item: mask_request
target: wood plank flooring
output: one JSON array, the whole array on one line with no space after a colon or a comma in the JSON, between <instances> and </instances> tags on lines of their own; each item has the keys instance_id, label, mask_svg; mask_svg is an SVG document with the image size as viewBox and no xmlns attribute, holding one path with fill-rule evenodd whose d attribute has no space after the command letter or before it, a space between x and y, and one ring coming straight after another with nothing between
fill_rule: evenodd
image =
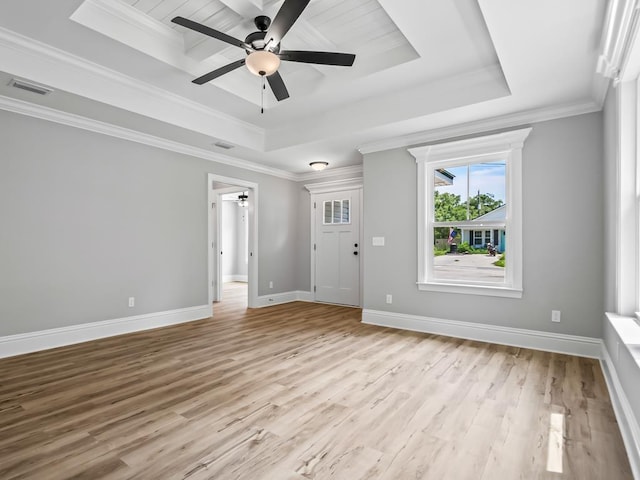
<instances>
[{"instance_id":1,"label":"wood plank flooring","mask_svg":"<svg viewBox=\"0 0 640 480\"><path fill-rule=\"evenodd\" d=\"M247 311L232 293L219 305L211 319L0 360L0 479L249 479L253 480L334 479L487 479L632 479L630 469L598 362L590 359L361 325L359 309L304 303L296 303Z\"/></svg>"}]
</instances>

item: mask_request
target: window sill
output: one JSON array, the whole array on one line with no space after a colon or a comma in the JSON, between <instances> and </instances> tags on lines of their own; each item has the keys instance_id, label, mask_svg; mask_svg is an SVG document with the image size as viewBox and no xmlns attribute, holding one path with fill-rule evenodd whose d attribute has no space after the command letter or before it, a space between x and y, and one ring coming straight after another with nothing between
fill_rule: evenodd
<instances>
[{"instance_id":1,"label":"window sill","mask_svg":"<svg viewBox=\"0 0 640 480\"><path fill-rule=\"evenodd\" d=\"M611 313L606 313L606 316L619 338L622 344L626 347L630 354L640 368L640 323L638 319L638 312L635 317L627 317ZM619 358L619 354L618 352L617 358Z\"/></svg>"},{"instance_id":2,"label":"window sill","mask_svg":"<svg viewBox=\"0 0 640 480\"><path fill-rule=\"evenodd\" d=\"M473 295L513 298L522 298L523 290L509 287L503 287L480 285L456 284L432 282L419 282L417 283L419 291L428 291L444 293L449 293Z\"/></svg>"}]
</instances>

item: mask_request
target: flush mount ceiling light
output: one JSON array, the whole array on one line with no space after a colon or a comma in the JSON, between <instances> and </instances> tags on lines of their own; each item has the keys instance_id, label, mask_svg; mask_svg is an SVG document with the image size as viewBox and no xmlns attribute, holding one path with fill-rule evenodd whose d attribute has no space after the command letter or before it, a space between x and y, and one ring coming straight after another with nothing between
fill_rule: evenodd
<instances>
[{"instance_id":1,"label":"flush mount ceiling light","mask_svg":"<svg viewBox=\"0 0 640 480\"><path fill-rule=\"evenodd\" d=\"M328 162L324 161L314 161L309 164L312 169L318 171L324 170L328 165Z\"/></svg>"},{"instance_id":2,"label":"flush mount ceiling light","mask_svg":"<svg viewBox=\"0 0 640 480\"><path fill-rule=\"evenodd\" d=\"M249 71L255 75L260 76L269 76L276 72L280 64L280 57L269 51L261 50L259 51L255 51L249 54L246 59L246 65Z\"/></svg>"}]
</instances>

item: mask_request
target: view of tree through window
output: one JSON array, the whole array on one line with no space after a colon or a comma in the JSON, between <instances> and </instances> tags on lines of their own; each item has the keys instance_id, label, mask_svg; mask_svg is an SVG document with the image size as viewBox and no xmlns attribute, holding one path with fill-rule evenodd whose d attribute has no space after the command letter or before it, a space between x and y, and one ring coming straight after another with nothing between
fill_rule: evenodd
<instances>
[{"instance_id":1,"label":"view of tree through window","mask_svg":"<svg viewBox=\"0 0 640 480\"><path fill-rule=\"evenodd\" d=\"M501 283L505 280L506 230L505 222L506 218L506 162L501 161L464 164L438 170L434 176L434 194L433 198L434 214L433 230L434 236L434 274L436 279L478 282Z\"/></svg>"}]
</instances>

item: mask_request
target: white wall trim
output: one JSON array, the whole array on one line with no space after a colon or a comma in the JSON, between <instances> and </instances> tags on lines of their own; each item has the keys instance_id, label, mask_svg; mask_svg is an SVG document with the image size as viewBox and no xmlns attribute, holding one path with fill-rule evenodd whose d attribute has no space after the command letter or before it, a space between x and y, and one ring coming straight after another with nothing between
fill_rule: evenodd
<instances>
[{"instance_id":1,"label":"white wall trim","mask_svg":"<svg viewBox=\"0 0 640 480\"><path fill-rule=\"evenodd\" d=\"M640 238L640 224L638 220L638 195L640 191L640 172L637 165L638 145L638 127L639 107L638 81L621 82L615 90L617 133L615 149L616 150L615 227L616 232L615 267L616 276L615 281L615 311L619 314L630 316L640 309L640 299L638 295L638 287L640 283L640 252L638 242Z\"/></svg>"},{"instance_id":2,"label":"white wall trim","mask_svg":"<svg viewBox=\"0 0 640 480\"><path fill-rule=\"evenodd\" d=\"M621 0L617 1L610 1L608 6L600 43L600 53L596 70L606 78L612 78L617 80L625 66L629 53L628 48L632 39L636 32L638 17L638 0Z\"/></svg>"},{"instance_id":3,"label":"white wall trim","mask_svg":"<svg viewBox=\"0 0 640 480\"><path fill-rule=\"evenodd\" d=\"M350 175L356 176L362 178L363 168L362 164L350 166L326 169L321 171L314 171L303 173L299 173L297 176L298 181L306 181L331 177L341 175L345 176Z\"/></svg>"},{"instance_id":4,"label":"white wall trim","mask_svg":"<svg viewBox=\"0 0 640 480\"><path fill-rule=\"evenodd\" d=\"M409 153L416 158L417 166L417 247L417 279L420 289L436 289L440 291L457 291L461 293L490 294L520 298L523 290L522 269L523 254L522 247L522 148L533 128L522 128L503 132L417 147L408 149ZM461 285L471 285L462 281L456 282L459 286L442 287L446 282L437 277L433 255L428 253L434 244L434 226L449 227L449 223L436 221L434 217L434 175L437 169L497 160L503 160L506 164L506 229L509 233L506 239L506 248L507 254L504 282L497 284L483 283L483 290L466 288L461 292Z\"/></svg>"},{"instance_id":5,"label":"white wall trim","mask_svg":"<svg viewBox=\"0 0 640 480\"><path fill-rule=\"evenodd\" d=\"M313 302L313 296L312 292L302 291L291 291L289 292L278 293L269 295L259 296L255 307L260 308L275 305L288 303L298 301Z\"/></svg>"},{"instance_id":6,"label":"white wall trim","mask_svg":"<svg viewBox=\"0 0 640 480\"><path fill-rule=\"evenodd\" d=\"M413 331L443 335L492 343L574 355L592 358L600 358L602 339L531 330L435 318L406 314L365 309L362 316L362 322L368 324Z\"/></svg>"},{"instance_id":7,"label":"white wall trim","mask_svg":"<svg viewBox=\"0 0 640 480\"><path fill-rule=\"evenodd\" d=\"M53 87L140 114L215 137L222 137L230 142L252 148L264 149L265 139L265 129L206 106L198 102L126 75L117 71L5 28L0 27L0 57L2 70L30 79L36 78L41 82Z\"/></svg>"},{"instance_id":8,"label":"white wall trim","mask_svg":"<svg viewBox=\"0 0 640 480\"><path fill-rule=\"evenodd\" d=\"M210 304L215 300L220 300L213 288L216 284L221 294L220 284L222 280L222 275L220 270L219 255L220 248L214 253L212 249L212 242L214 242L214 233L216 237L215 244L219 247L221 246L222 212L218 209L214 225L214 219L210 212L212 202L219 203L221 195L212 188L214 181L236 186L249 191L248 216L249 241L248 276L248 308L255 308L258 302L259 254L259 184L241 179L209 173L207 177L207 192L208 202L207 207L208 217L207 221L208 229L207 259L208 263L208 300Z\"/></svg>"},{"instance_id":9,"label":"white wall trim","mask_svg":"<svg viewBox=\"0 0 640 480\"><path fill-rule=\"evenodd\" d=\"M363 189L363 178L361 175L360 177L347 179L307 184L304 185L307 190L312 194L329 193L347 190L359 189Z\"/></svg>"},{"instance_id":10,"label":"white wall trim","mask_svg":"<svg viewBox=\"0 0 640 480\"><path fill-rule=\"evenodd\" d=\"M248 170L296 181L299 179L296 174L282 170L269 167L245 160L229 156L181 143L96 120L78 115L23 101L0 95L0 109L45 120L118 138L158 148Z\"/></svg>"},{"instance_id":11,"label":"white wall trim","mask_svg":"<svg viewBox=\"0 0 640 480\"><path fill-rule=\"evenodd\" d=\"M604 343L603 342L601 353L601 365L608 388L614 410L622 436L633 474L635 479L640 479L640 425L634 414L630 404L625 394L615 368L615 365Z\"/></svg>"},{"instance_id":12,"label":"white wall trim","mask_svg":"<svg viewBox=\"0 0 640 480\"><path fill-rule=\"evenodd\" d=\"M592 102L585 102L537 109L503 115L481 120L413 133L364 144L357 148L363 154L373 153L398 148L416 145L468 135L477 134L507 128L511 128L524 125L601 111L602 105Z\"/></svg>"},{"instance_id":13,"label":"white wall trim","mask_svg":"<svg viewBox=\"0 0 640 480\"><path fill-rule=\"evenodd\" d=\"M211 305L196 306L166 311L150 313L116 319L74 325L40 331L12 335L0 337L0 358L7 357L69 345L130 333L152 329L211 317Z\"/></svg>"},{"instance_id":14,"label":"white wall trim","mask_svg":"<svg viewBox=\"0 0 640 480\"><path fill-rule=\"evenodd\" d=\"M316 281L316 253L315 246L317 241L316 234L316 210L315 206L318 194L330 193L351 190L359 190L359 207L358 211L359 221L359 243L361 246L364 238L364 222L363 176L358 177L303 185L310 193L310 285L314 288ZM359 306L363 306L364 296L364 270L363 249L360 249L359 290ZM310 301L315 301L315 291L312 291Z\"/></svg>"},{"instance_id":15,"label":"white wall trim","mask_svg":"<svg viewBox=\"0 0 640 480\"><path fill-rule=\"evenodd\" d=\"M3 110L44 120L105 135L138 143L235 167L246 170L269 175L297 182L348 174L362 174L362 165L328 169L321 172L303 173L294 173L226 155L170 140L78 115L0 95L0 110Z\"/></svg>"}]
</instances>

